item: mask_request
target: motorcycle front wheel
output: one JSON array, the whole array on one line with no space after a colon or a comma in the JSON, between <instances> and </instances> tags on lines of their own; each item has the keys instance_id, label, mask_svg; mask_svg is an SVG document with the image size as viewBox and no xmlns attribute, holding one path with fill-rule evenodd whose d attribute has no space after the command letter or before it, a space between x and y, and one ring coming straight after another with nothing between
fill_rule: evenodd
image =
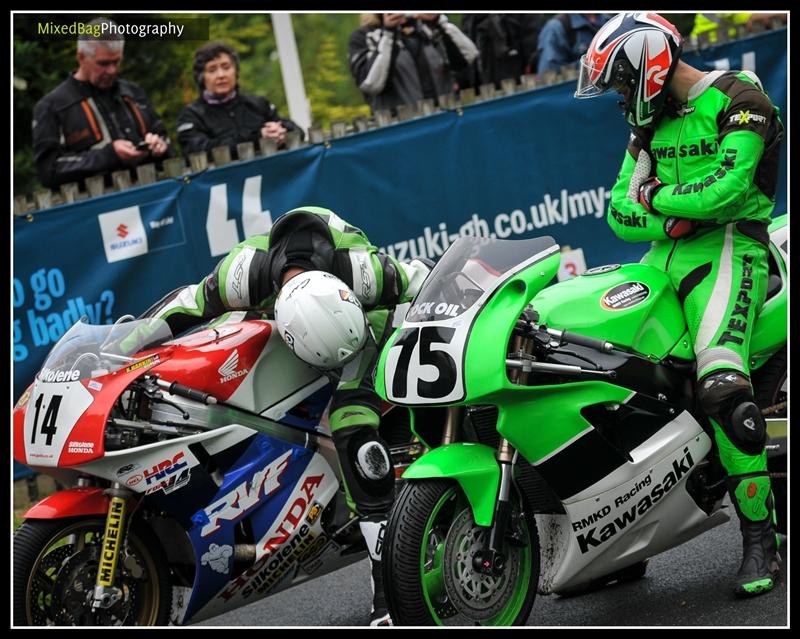
<instances>
[{"instance_id":1,"label":"motorcycle front wheel","mask_svg":"<svg viewBox=\"0 0 800 639\"><path fill-rule=\"evenodd\" d=\"M489 529L475 524L469 502L456 482L437 479L409 482L402 490L394 507L387 527L382 558L386 596L394 625L480 625L495 626L524 625L529 615L536 595L540 571L540 551L538 533L533 514L523 499L515 496L509 529L517 531L517 540L504 543L505 567L496 575L487 575L475 570L472 559L482 549Z\"/></svg>"},{"instance_id":2,"label":"motorcycle front wheel","mask_svg":"<svg viewBox=\"0 0 800 639\"><path fill-rule=\"evenodd\" d=\"M13 610L15 626L67 626L136 625L140 626L167 625L171 611L172 589L166 560L156 539L144 525L132 525L128 532L126 548L120 548L115 585L119 589L120 599L110 607L92 611L92 599L104 534L105 520L97 517L48 520L26 520L14 534Z\"/></svg>"}]
</instances>

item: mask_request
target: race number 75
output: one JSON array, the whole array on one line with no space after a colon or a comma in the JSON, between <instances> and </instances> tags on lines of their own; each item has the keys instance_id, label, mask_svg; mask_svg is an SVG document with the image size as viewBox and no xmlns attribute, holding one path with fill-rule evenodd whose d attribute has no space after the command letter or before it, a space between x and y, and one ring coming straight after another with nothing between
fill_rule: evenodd
<instances>
[{"instance_id":1,"label":"race number 75","mask_svg":"<svg viewBox=\"0 0 800 639\"><path fill-rule=\"evenodd\" d=\"M458 373L454 349L447 348L452 342L456 329L450 327L434 326L403 328L391 348L391 352L400 349L391 376L391 398L402 399L410 398L441 399L447 398L453 391L456 385ZM431 365L436 371L436 376L431 380L430 369Z\"/></svg>"}]
</instances>

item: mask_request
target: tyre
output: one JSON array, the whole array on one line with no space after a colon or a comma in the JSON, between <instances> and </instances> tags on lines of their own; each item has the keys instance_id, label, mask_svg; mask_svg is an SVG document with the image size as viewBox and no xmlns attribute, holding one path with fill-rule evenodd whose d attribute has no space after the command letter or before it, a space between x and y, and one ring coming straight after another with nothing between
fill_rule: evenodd
<instances>
[{"instance_id":1,"label":"tyre","mask_svg":"<svg viewBox=\"0 0 800 639\"><path fill-rule=\"evenodd\" d=\"M755 402L761 409L776 405L787 401L787 378L788 374L787 359L787 351L785 348L775 353L761 368L753 372L753 387L755 398ZM766 417L786 418L788 409L785 407L779 411Z\"/></svg>"},{"instance_id":2,"label":"tyre","mask_svg":"<svg viewBox=\"0 0 800 639\"><path fill-rule=\"evenodd\" d=\"M13 549L13 608L14 624L19 626L66 625L84 626L89 625L167 625L171 611L172 589L167 563L158 542L146 526L134 524L127 533L127 551L121 546L118 559L116 584L122 592L120 599L110 607L91 612L91 596L95 583L105 526L105 518L93 517L50 520L27 520L15 531Z\"/></svg>"},{"instance_id":3,"label":"tyre","mask_svg":"<svg viewBox=\"0 0 800 639\"><path fill-rule=\"evenodd\" d=\"M436 479L409 482L403 489L394 507L388 524L383 553L384 581L389 609L395 625L523 625L528 618L536 595L540 571L540 552L538 532L532 510L516 496L508 529L517 531L518 543L505 542L503 550L506 558L505 567L498 576L484 575L473 568L472 559L476 551L482 548L489 529L475 525L469 504L458 484L450 480Z\"/></svg>"},{"instance_id":4,"label":"tyre","mask_svg":"<svg viewBox=\"0 0 800 639\"><path fill-rule=\"evenodd\" d=\"M788 375L787 360L787 350L784 348L773 355L761 368L754 372L753 382L755 399L756 403L761 409L781 404L787 403L787 379ZM772 488L775 501L776 529L779 533L786 534L787 530L787 447L785 438L778 438L767 443L781 445L781 452L768 455L768 470L772 475L779 474L783 477L773 477ZM767 418L786 419L789 408L785 406L778 411L766 416Z\"/></svg>"}]
</instances>

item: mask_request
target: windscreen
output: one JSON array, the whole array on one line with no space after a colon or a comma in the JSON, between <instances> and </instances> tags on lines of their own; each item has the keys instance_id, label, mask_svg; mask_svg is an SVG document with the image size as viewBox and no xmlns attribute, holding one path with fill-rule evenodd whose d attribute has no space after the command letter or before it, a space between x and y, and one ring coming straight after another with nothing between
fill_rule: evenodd
<instances>
[{"instance_id":1,"label":"windscreen","mask_svg":"<svg viewBox=\"0 0 800 639\"><path fill-rule=\"evenodd\" d=\"M408 311L405 320L411 322L427 322L456 317L468 309L507 272L522 262L554 245L555 241L550 236L523 240L504 240L476 237L461 237L450 246L428 277Z\"/></svg>"},{"instance_id":2,"label":"windscreen","mask_svg":"<svg viewBox=\"0 0 800 639\"><path fill-rule=\"evenodd\" d=\"M84 322L82 318L70 328L51 350L38 376L40 380L50 382L73 381L107 374L137 361L136 353L160 344L172 338L172 333L165 321L158 319L144 319L110 325L92 325Z\"/></svg>"}]
</instances>

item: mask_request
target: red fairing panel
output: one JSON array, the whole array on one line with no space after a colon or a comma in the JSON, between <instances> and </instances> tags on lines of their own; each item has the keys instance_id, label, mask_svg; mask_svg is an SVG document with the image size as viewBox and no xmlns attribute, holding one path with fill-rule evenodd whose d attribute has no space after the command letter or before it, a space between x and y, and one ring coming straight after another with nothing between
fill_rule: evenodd
<instances>
[{"instance_id":1,"label":"red fairing panel","mask_svg":"<svg viewBox=\"0 0 800 639\"><path fill-rule=\"evenodd\" d=\"M18 400L13 410L13 456L15 460L23 464L27 464L27 457L25 452L24 437L24 425L25 411L28 404L33 386L31 383Z\"/></svg>"},{"instance_id":2,"label":"red fairing panel","mask_svg":"<svg viewBox=\"0 0 800 639\"><path fill-rule=\"evenodd\" d=\"M170 359L154 367L152 371L168 382L177 381L184 385L210 394L222 402L231 397L251 370L269 339L272 330L270 323L257 321L225 325L177 339L170 343L174 350Z\"/></svg>"},{"instance_id":3,"label":"red fairing panel","mask_svg":"<svg viewBox=\"0 0 800 639\"><path fill-rule=\"evenodd\" d=\"M81 382L94 397L91 403L73 428L59 458L58 465L62 467L78 465L104 456L105 427L108 417L115 402L129 384L146 371L146 367L140 367L132 370L122 369L106 376L98 377L91 380L81 380Z\"/></svg>"},{"instance_id":4,"label":"red fairing panel","mask_svg":"<svg viewBox=\"0 0 800 639\"><path fill-rule=\"evenodd\" d=\"M30 508L23 516L27 519L56 519L77 516L106 515L110 498L103 493L104 489L97 487L78 487L59 492L45 498Z\"/></svg>"}]
</instances>

